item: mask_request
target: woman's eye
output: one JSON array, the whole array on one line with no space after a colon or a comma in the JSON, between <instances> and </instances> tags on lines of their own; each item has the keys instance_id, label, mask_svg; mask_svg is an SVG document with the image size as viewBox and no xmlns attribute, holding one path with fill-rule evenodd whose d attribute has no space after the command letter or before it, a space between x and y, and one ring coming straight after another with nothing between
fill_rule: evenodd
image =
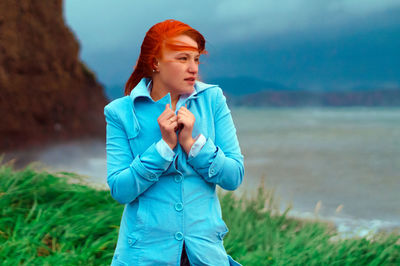
<instances>
[{"instance_id":1,"label":"woman's eye","mask_svg":"<svg viewBox=\"0 0 400 266\"><path fill-rule=\"evenodd\" d=\"M181 61L186 61L188 59L185 57L181 57L177 59Z\"/></svg>"}]
</instances>

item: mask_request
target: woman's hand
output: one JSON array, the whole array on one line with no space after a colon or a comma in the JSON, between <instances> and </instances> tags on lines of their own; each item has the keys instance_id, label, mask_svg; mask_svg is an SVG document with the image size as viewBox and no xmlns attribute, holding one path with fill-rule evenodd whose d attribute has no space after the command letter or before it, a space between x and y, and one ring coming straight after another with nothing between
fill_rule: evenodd
<instances>
[{"instance_id":1,"label":"woman's hand","mask_svg":"<svg viewBox=\"0 0 400 266\"><path fill-rule=\"evenodd\" d=\"M195 121L195 118L193 114L187 109L185 105L180 108L177 114L177 121L180 127L182 127L182 128L179 133L178 137L180 145L181 145L187 154L189 154L191 148L195 141L192 136L192 132Z\"/></svg>"},{"instance_id":2,"label":"woman's hand","mask_svg":"<svg viewBox=\"0 0 400 266\"><path fill-rule=\"evenodd\" d=\"M158 117L157 121L159 125L162 137L163 140L168 144L171 149L174 149L177 144L177 138L176 131L178 127L177 117L172 109L171 109L169 104L167 104L165 109L162 114Z\"/></svg>"}]
</instances>

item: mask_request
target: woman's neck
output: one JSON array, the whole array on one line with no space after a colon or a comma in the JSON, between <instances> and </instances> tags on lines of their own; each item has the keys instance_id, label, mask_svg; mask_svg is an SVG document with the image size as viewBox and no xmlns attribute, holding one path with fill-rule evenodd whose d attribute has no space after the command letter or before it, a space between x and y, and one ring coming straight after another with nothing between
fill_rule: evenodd
<instances>
[{"instance_id":1,"label":"woman's neck","mask_svg":"<svg viewBox=\"0 0 400 266\"><path fill-rule=\"evenodd\" d=\"M152 86L151 90L150 95L153 100L153 101L157 101L163 98L169 91L159 86L157 86L157 83L152 82ZM171 109L175 111L177 102L178 102L180 94L172 94L170 91L171 99Z\"/></svg>"}]
</instances>

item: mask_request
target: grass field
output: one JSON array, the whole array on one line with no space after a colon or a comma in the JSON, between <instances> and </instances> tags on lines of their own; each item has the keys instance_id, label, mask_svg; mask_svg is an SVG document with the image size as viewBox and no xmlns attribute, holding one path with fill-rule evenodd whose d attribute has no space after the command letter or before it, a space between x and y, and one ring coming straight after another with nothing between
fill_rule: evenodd
<instances>
[{"instance_id":1,"label":"grass field","mask_svg":"<svg viewBox=\"0 0 400 266\"><path fill-rule=\"evenodd\" d=\"M79 183L81 177L67 172L52 174L45 171L38 171L29 166L22 171L14 171L11 165L0 164L0 265L110 265L117 238L120 219L124 207L112 199L108 191L93 188ZM316 221L307 221L287 217L287 212L279 213L273 206L273 195L260 187L258 194L251 199L244 198L238 199L231 193L220 194L223 216L230 230L224 240L224 244L229 254L242 265L400 265L400 235L396 233L388 234L378 234L371 238L347 239L332 240L336 235L334 228L328 224Z\"/></svg>"}]
</instances>

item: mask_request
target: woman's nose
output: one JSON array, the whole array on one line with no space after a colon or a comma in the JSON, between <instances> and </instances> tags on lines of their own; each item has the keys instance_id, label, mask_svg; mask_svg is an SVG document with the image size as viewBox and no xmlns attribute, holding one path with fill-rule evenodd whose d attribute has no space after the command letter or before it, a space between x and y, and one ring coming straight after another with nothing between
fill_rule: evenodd
<instances>
[{"instance_id":1,"label":"woman's nose","mask_svg":"<svg viewBox=\"0 0 400 266\"><path fill-rule=\"evenodd\" d=\"M196 61L192 60L191 60L189 64L188 71L195 74L198 72L198 65Z\"/></svg>"}]
</instances>

